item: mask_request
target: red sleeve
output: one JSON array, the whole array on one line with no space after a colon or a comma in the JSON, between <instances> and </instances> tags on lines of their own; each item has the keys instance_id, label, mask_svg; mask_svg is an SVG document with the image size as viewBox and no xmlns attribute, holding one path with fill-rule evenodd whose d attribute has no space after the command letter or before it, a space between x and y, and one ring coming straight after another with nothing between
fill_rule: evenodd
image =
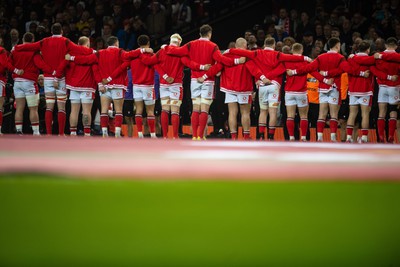
<instances>
[{"instance_id":1,"label":"red sleeve","mask_svg":"<svg viewBox=\"0 0 400 267\"><path fill-rule=\"evenodd\" d=\"M190 47L190 43L187 43L186 45L179 47L169 46L165 48L168 55L181 56L179 57L185 56L189 56Z\"/></svg>"},{"instance_id":2,"label":"red sleeve","mask_svg":"<svg viewBox=\"0 0 400 267\"><path fill-rule=\"evenodd\" d=\"M356 64L370 66L375 64L375 60L374 56L356 56L358 57L354 57L350 60L354 60L354 62L358 63Z\"/></svg>"},{"instance_id":3,"label":"red sleeve","mask_svg":"<svg viewBox=\"0 0 400 267\"><path fill-rule=\"evenodd\" d=\"M320 82L324 82L323 81L325 77L320 74L319 72L315 71L311 72L310 74Z\"/></svg>"},{"instance_id":4,"label":"red sleeve","mask_svg":"<svg viewBox=\"0 0 400 267\"><path fill-rule=\"evenodd\" d=\"M36 67L42 70L43 72L48 73L52 73L54 70L43 60L42 56L38 53L36 53L33 58L34 63Z\"/></svg>"},{"instance_id":5,"label":"red sleeve","mask_svg":"<svg viewBox=\"0 0 400 267\"><path fill-rule=\"evenodd\" d=\"M129 52L122 51L124 52L121 55L121 59L124 61L130 61L140 56L142 53L140 48L133 50Z\"/></svg>"},{"instance_id":6,"label":"red sleeve","mask_svg":"<svg viewBox=\"0 0 400 267\"><path fill-rule=\"evenodd\" d=\"M279 52L277 55L277 59L281 61L292 62L299 62L304 61L304 56L298 55L292 55L286 54Z\"/></svg>"},{"instance_id":7,"label":"red sleeve","mask_svg":"<svg viewBox=\"0 0 400 267\"><path fill-rule=\"evenodd\" d=\"M73 61L77 64L80 65L91 65L97 63L98 63L98 58L97 53L95 54L87 55L75 56Z\"/></svg>"},{"instance_id":8,"label":"red sleeve","mask_svg":"<svg viewBox=\"0 0 400 267\"><path fill-rule=\"evenodd\" d=\"M230 58L223 55L221 53L218 47L219 46L215 46L214 50L213 55L212 54L214 60L223 64L227 66L234 66L235 64L235 60L234 58Z\"/></svg>"},{"instance_id":9,"label":"red sleeve","mask_svg":"<svg viewBox=\"0 0 400 267\"><path fill-rule=\"evenodd\" d=\"M398 53L382 53L381 56L382 54L382 59L387 61L391 61L400 62L400 54Z\"/></svg>"},{"instance_id":10,"label":"red sleeve","mask_svg":"<svg viewBox=\"0 0 400 267\"><path fill-rule=\"evenodd\" d=\"M65 71L65 70L69 64L69 61L67 60L63 60L58 66L56 70L56 76L57 78L61 78L64 75Z\"/></svg>"},{"instance_id":11,"label":"red sleeve","mask_svg":"<svg viewBox=\"0 0 400 267\"><path fill-rule=\"evenodd\" d=\"M251 59L255 59L257 55L257 50L253 51L241 49L233 48L231 49L229 49L229 53L240 56L246 57Z\"/></svg>"},{"instance_id":12,"label":"red sleeve","mask_svg":"<svg viewBox=\"0 0 400 267\"><path fill-rule=\"evenodd\" d=\"M200 71L200 66L202 65L198 63L190 60L188 57L184 56L185 57L181 57L181 63L187 67L188 67L193 70Z\"/></svg>"},{"instance_id":13,"label":"red sleeve","mask_svg":"<svg viewBox=\"0 0 400 267\"><path fill-rule=\"evenodd\" d=\"M251 75L257 79L261 79L261 77L263 74L260 69L254 62L253 60L250 60L245 63L245 66L251 74Z\"/></svg>"},{"instance_id":14,"label":"red sleeve","mask_svg":"<svg viewBox=\"0 0 400 267\"><path fill-rule=\"evenodd\" d=\"M130 66L130 62L125 62L116 69L114 71L111 75L110 77L113 79L118 76L124 71L126 71L129 66ZM106 78L108 77L104 77L102 78Z\"/></svg>"},{"instance_id":15,"label":"red sleeve","mask_svg":"<svg viewBox=\"0 0 400 267\"><path fill-rule=\"evenodd\" d=\"M27 43L23 45L16 46L14 47L15 51L40 51L42 43L42 41L37 41L39 42L31 43Z\"/></svg>"},{"instance_id":16,"label":"red sleeve","mask_svg":"<svg viewBox=\"0 0 400 267\"><path fill-rule=\"evenodd\" d=\"M93 49L91 48L86 47L81 45L77 45L71 41L68 40L67 43L67 49L68 53L72 54L83 55L89 55L93 53Z\"/></svg>"},{"instance_id":17,"label":"red sleeve","mask_svg":"<svg viewBox=\"0 0 400 267\"><path fill-rule=\"evenodd\" d=\"M360 76L360 73L361 67L355 67L357 66L352 67L346 60L342 60L340 64L340 68L345 72L353 76ZM331 74L330 75L331 77Z\"/></svg>"},{"instance_id":18,"label":"red sleeve","mask_svg":"<svg viewBox=\"0 0 400 267\"><path fill-rule=\"evenodd\" d=\"M207 76L208 77L213 77L217 75L223 68L223 65L220 63L218 63L214 65L205 73Z\"/></svg>"},{"instance_id":19,"label":"red sleeve","mask_svg":"<svg viewBox=\"0 0 400 267\"><path fill-rule=\"evenodd\" d=\"M319 62L318 58L309 64L299 68L299 69L295 70L297 71L297 75L302 75L308 73L310 73L314 71L317 71L319 67Z\"/></svg>"},{"instance_id":20,"label":"red sleeve","mask_svg":"<svg viewBox=\"0 0 400 267\"><path fill-rule=\"evenodd\" d=\"M102 76L104 75L102 75L99 67L98 64L92 64L92 73L93 71L95 81L97 84L101 82L102 80Z\"/></svg>"},{"instance_id":21,"label":"red sleeve","mask_svg":"<svg viewBox=\"0 0 400 267\"><path fill-rule=\"evenodd\" d=\"M151 56L142 54L141 56L140 54L140 61L144 64L150 66L152 66L160 62L159 61L157 54L155 54Z\"/></svg>"},{"instance_id":22,"label":"red sleeve","mask_svg":"<svg viewBox=\"0 0 400 267\"><path fill-rule=\"evenodd\" d=\"M273 70L265 74L266 77L271 80L272 79L276 77L281 75L286 72L286 70L285 66L281 63L279 63Z\"/></svg>"},{"instance_id":23,"label":"red sleeve","mask_svg":"<svg viewBox=\"0 0 400 267\"><path fill-rule=\"evenodd\" d=\"M373 74L381 80L387 80L387 73L384 72L380 70L375 66L371 66L370 69Z\"/></svg>"}]
</instances>

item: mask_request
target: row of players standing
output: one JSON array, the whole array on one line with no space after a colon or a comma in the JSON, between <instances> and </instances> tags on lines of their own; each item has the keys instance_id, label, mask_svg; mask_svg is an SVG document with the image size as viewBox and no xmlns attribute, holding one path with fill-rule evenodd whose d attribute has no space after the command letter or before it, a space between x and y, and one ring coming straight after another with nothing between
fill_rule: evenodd
<instances>
[{"instance_id":1,"label":"row of players standing","mask_svg":"<svg viewBox=\"0 0 400 267\"><path fill-rule=\"evenodd\" d=\"M306 88L306 74L310 72L320 83L320 111L317 127L318 140L322 141L322 134L328 110L330 114L331 141L336 141L337 115L340 103L339 93L341 72L349 73L350 114L348 126L348 141L352 141L352 127L360 104L362 112L362 141L367 142L370 104L373 91L373 78L370 71L377 76L380 87L378 99L380 110L378 125L379 138L383 141L387 103L390 107L389 134L389 142L393 141L396 122L395 107L399 98L398 78L399 64L393 61L398 60L397 53L393 53L396 48L396 40L390 37L386 43L388 50L374 57L368 56L369 46L367 42L361 44L359 53L347 61L338 52L340 48L340 40L333 38L327 42L331 51L320 56L310 64L311 59L302 55L302 46L298 44L293 45L293 55L287 55L274 51L275 41L271 38L265 39L265 50L246 51L246 41L240 37L236 42L236 49L227 50L222 56L216 44L210 41L213 29L208 25L203 25L200 29L200 38L180 47L182 40L178 34L171 36L171 43L152 56L148 36L139 36L138 41L140 48L129 53L118 48L118 39L113 37L108 40L108 48L94 53L88 46L88 39L81 38L78 47L61 36L61 29L56 23L52 28L53 36L36 43L26 43L16 47L14 52L30 51L33 59L38 57L36 51L41 51L43 60L31 61L44 71L47 109L46 114L46 130L51 133L52 109L56 100L59 108L58 118L61 131L65 126L65 111L66 90L70 89L71 117L79 112L80 102L83 107L83 120L86 135L90 133L90 110L97 85L101 95L101 124L103 136L107 136L108 114L109 103L113 100L116 113L115 121L116 137L120 136L122 120L122 107L124 91L126 87L126 69L130 66L132 70L134 95L136 110L135 116L139 137L143 137L142 130L142 111L146 107L151 136L155 138L154 107L154 68L159 72L161 79L160 93L162 107L161 122L165 137L168 127L170 114L176 139L179 125L179 108L182 98L182 85L183 65L188 66L192 71L191 94L193 109L191 120L194 140L205 139L204 130L207 124L208 113L214 94L214 76L221 71L221 91L225 92L229 110L229 123L232 139L237 138L237 123L236 118L239 103L241 113L244 138L249 140L250 124L249 112L253 87L253 77L258 81L260 106L259 131L262 139L266 133L267 115L269 115L268 139L273 139L276 125L277 110L280 99L279 93L283 74L286 70L288 74L285 97L288 114L287 125L290 139L294 139L294 116L297 106L301 117L301 139L305 140L308 126L307 115L308 102ZM23 67L9 66L15 73L15 81L19 80ZM76 133L77 120L70 119L71 133Z\"/></svg>"}]
</instances>

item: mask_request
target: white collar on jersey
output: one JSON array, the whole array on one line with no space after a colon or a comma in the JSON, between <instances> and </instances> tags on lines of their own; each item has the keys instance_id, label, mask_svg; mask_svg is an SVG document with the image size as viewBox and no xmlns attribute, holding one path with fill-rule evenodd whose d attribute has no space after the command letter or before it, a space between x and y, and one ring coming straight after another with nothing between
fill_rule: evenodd
<instances>
[{"instance_id":1,"label":"white collar on jersey","mask_svg":"<svg viewBox=\"0 0 400 267\"><path fill-rule=\"evenodd\" d=\"M393 50L386 49L384 52L387 53L394 53L397 51Z\"/></svg>"},{"instance_id":2,"label":"white collar on jersey","mask_svg":"<svg viewBox=\"0 0 400 267\"><path fill-rule=\"evenodd\" d=\"M274 49L270 47L265 47L264 50L269 50L273 51Z\"/></svg>"},{"instance_id":3,"label":"white collar on jersey","mask_svg":"<svg viewBox=\"0 0 400 267\"><path fill-rule=\"evenodd\" d=\"M115 46L109 46L106 48L115 48L119 49L119 47Z\"/></svg>"},{"instance_id":4,"label":"white collar on jersey","mask_svg":"<svg viewBox=\"0 0 400 267\"><path fill-rule=\"evenodd\" d=\"M211 41L207 38L202 37L200 38L199 39L199 40L206 41Z\"/></svg>"},{"instance_id":5,"label":"white collar on jersey","mask_svg":"<svg viewBox=\"0 0 400 267\"><path fill-rule=\"evenodd\" d=\"M338 52L333 50L329 50L329 51L326 52L328 53L338 53Z\"/></svg>"},{"instance_id":6,"label":"white collar on jersey","mask_svg":"<svg viewBox=\"0 0 400 267\"><path fill-rule=\"evenodd\" d=\"M360 53L356 53L356 55L361 56L368 56L368 54L367 53L359 52Z\"/></svg>"},{"instance_id":7,"label":"white collar on jersey","mask_svg":"<svg viewBox=\"0 0 400 267\"><path fill-rule=\"evenodd\" d=\"M52 37L58 37L56 38L62 37L61 33L60 35L52 35Z\"/></svg>"}]
</instances>

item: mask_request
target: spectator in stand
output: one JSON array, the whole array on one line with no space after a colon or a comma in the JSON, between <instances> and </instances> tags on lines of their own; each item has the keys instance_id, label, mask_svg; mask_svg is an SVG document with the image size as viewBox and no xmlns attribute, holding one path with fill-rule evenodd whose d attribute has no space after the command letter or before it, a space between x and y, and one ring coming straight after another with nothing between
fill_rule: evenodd
<instances>
[{"instance_id":1,"label":"spectator in stand","mask_svg":"<svg viewBox=\"0 0 400 267\"><path fill-rule=\"evenodd\" d=\"M282 42L284 39L285 38L289 36L288 34L281 25L279 25L275 27L276 29L275 34L273 36L276 42Z\"/></svg>"},{"instance_id":2,"label":"spectator in stand","mask_svg":"<svg viewBox=\"0 0 400 267\"><path fill-rule=\"evenodd\" d=\"M386 50L385 41L383 38L378 38L375 40L374 47L374 51L377 52L382 52Z\"/></svg>"},{"instance_id":3,"label":"spectator in stand","mask_svg":"<svg viewBox=\"0 0 400 267\"><path fill-rule=\"evenodd\" d=\"M116 2L112 7L113 8L113 12L112 17L114 22L114 26L113 31L115 31L115 32L119 29L120 29L124 27L123 22L124 22L124 18L122 13L122 9L121 5Z\"/></svg>"},{"instance_id":4,"label":"spectator in stand","mask_svg":"<svg viewBox=\"0 0 400 267\"><path fill-rule=\"evenodd\" d=\"M283 42L279 41L277 43L276 41L275 50L277 51L282 52L283 44Z\"/></svg>"},{"instance_id":5,"label":"spectator in stand","mask_svg":"<svg viewBox=\"0 0 400 267\"><path fill-rule=\"evenodd\" d=\"M244 39L248 42L251 35L253 35L253 34L252 30L246 30L244 34Z\"/></svg>"},{"instance_id":6,"label":"spectator in stand","mask_svg":"<svg viewBox=\"0 0 400 267\"><path fill-rule=\"evenodd\" d=\"M326 39L326 41L330 39L332 35L332 26L329 24L325 24L323 27L323 36L325 41Z\"/></svg>"},{"instance_id":7,"label":"spectator in stand","mask_svg":"<svg viewBox=\"0 0 400 267\"><path fill-rule=\"evenodd\" d=\"M132 8L130 13L132 17L136 18L137 17L142 21L144 21L145 20L148 13L146 8L144 4L143 5L142 0L133 0L133 3Z\"/></svg>"},{"instance_id":8,"label":"spectator in stand","mask_svg":"<svg viewBox=\"0 0 400 267\"><path fill-rule=\"evenodd\" d=\"M368 23L367 19L358 12L354 14L351 21L352 23L352 30L355 31L362 33L362 34L367 32L368 28Z\"/></svg>"},{"instance_id":9,"label":"spectator in stand","mask_svg":"<svg viewBox=\"0 0 400 267\"><path fill-rule=\"evenodd\" d=\"M310 58L311 54L314 44L314 39L313 34L309 31L307 32L305 32L303 36L303 43L302 41L303 49L303 55L308 56L309 56Z\"/></svg>"},{"instance_id":10,"label":"spectator in stand","mask_svg":"<svg viewBox=\"0 0 400 267\"><path fill-rule=\"evenodd\" d=\"M303 12L301 13L300 22L298 26L297 25L295 37L297 42L301 42L303 39L303 34L306 32L312 32L313 28L311 22L310 24L310 19L308 14L307 12Z\"/></svg>"},{"instance_id":11,"label":"spectator in stand","mask_svg":"<svg viewBox=\"0 0 400 267\"><path fill-rule=\"evenodd\" d=\"M322 48L319 46L314 46L312 49L312 51L310 57L313 59L317 58L321 53L322 52Z\"/></svg>"},{"instance_id":12,"label":"spectator in stand","mask_svg":"<svg viewBox=\"0 0 400 267\"><path fill-rule=\"evenodd\" d=\"M176 4L172 4L172 11L173 23L177 28L181 28L190 24L192 20L191 11L191 9L186 0L177 0Z\"/></svg>"},{"instance_id":13,"label":"spectator in stand","mask_svg":"<svg viewBox=\"0 0 400 267\"><path fill-rule=\"evenodd\" d=\"M324 35L323 26L321 24L317 24L316 23L314 32L314 36L316 39L320 39L324 41L325 44L326 40L326 39Z\"/></svg>"},{"instance_id":14,"label":"spectator in stand","mask_svg":"<svg viewBox=\"0 0 400 267\"><path fill-rule=\"evenodd\" d=\"M40 22L38 20L38 15L36 11L31 11L30 14L30 19L29 21L25 23L25 32L29 32L30 30L30 24L32 23L36 23L34 24L39 25Z\"/></svg>"},{"instance_id":15,"label":"spectator in stand","mask_svg":"<svg viewBox=\"0 0 400 267\"><path fill-rule=\"evenodd\" d=\"M258 29L256 33L257 43L257 44L259 47L263 47L266 36L265 31L262 29Z\"/></svg>"},{"instance_id":16,"label":"spectator in stand","mask_svg":"<svg viewBox=\"0 0 400 267\"><path fill-rule=\"evenodd\" d=\"M103 27L102 33L102 37L105 43L107 43L108 38L112 36L112 29L110 25L108 24L104 24Z\"/></svg>"},{"instance_id":17,"label":"spectator in stand","mask_svg":"<svg viewBox=\"0 0 400 267\"><path fill-rule=\"evenodd\" d=\"M146 26L140 18L141 17L135 17L133 20L133 31L136 35L137 36L143 35L147 34L147 31ZM138 47L136 46L135 46L136 48Z\"/></svg>"},{"instance_id":18,"label":"spectator in stand","mask_svg":"<svg viewBox=\"0 0 400 267\"><path fill-rule=\"evenodd\" d=\"M352 43L353 43L352 38L353 31L351 28L351 22L349 19L345 18L342 23L341 33L340 34L341 38L341 42L346 44L346 50L345 48L347 55L350 52Z\"/></svg>"},{"instance_id":19,"label":"spectator in stand","mask_svg":"<svg viewBox=\"0 0 400 267\"><path fill-rule=\"evenodd\" d=\"M294 38L292 37L287 37L283 39L284 46L285 45L290 47L291 50L292 45L296 42Z\"/></svg>"},{"instance_id":20,"label":"spectator in stand","mask_svg":"<svg viewBox=\"0 0 400 267\"><path fill-rule=\"evenodd\" d=\"M105 12L104 8L104 4L100 2L96 4L95 9L94 15L93 17L96 23L96 26L95 31L97 35L97 36L101 36L101 32L103 27L103 19Z\"/></svg>"},{"instance_id":21,"label":"spectator in stand","mask_svg":"<svg viewBox=\"0 0 400 267\"><path fill-rule=\"evenodd\" d=\"M293 21L290 20L288 13L286 8L281 8L279 12L279 18L276 22L277 27L278 26L282 26L283 31L288 35L294 34L293 33Z\"/></svg>"},{"instance_id":22,"label":"spectator in stand","mask_svg":"<svg viewBox=\"0 0 400 267\"><path fill-rule=\"evenodd\" d=\"M103 39L102 37L97 37L93 45L94 45L93 49L97 51L102 50L100 49L104 49L106 48L106 44Z\"/></svg>"},{"instance_id":23,"label":"spectator in stand","mask_svg":"<svg viewBox=\"0 0 400 267\"><path fill-rule=\"evenodd\" d=\"M248 45L248 49L251 50L255 50L260 49L262 48L257 45L257 40L254 34L252 34L249 36Z\"/></svg>"},{"instance_id":24,"label":"spectator in stand","mask_svg":"<svg viewBox=\"0 0 400 267\"><path fill-rule=\"evenodd\" d=\"M22 42L19 37L19 33L17 29L13 28L15 29L11 29L10 34L10 38L5 40L5 49L9 51L15 46L19 44L22 44Z\"/></svg>"},{"instance_id":25,"label":"spectator in stand","mask_svg":"<svg viewBox=\"0 0 400 267\"><path fill-rule=\"evenodd\" d=\"M323 41L324 40L318 39L316 39L314 43L314 46L317 46L321 48L321 53L325 44Z\"/></svg>"},{"instance_id":26,"label":"spectator in stand","mask_svg":"<svg viewBox=\"0 0 400 267\"><path fill-rule=\"evenodd\" d=\"M136 44L136 36L132 28L132 23L133 21L128 20L130 19L125 19L124 22L124 27L123 29L119 29L117 33L117 37L119 41L119 47L126 50L133 50Z\"/></svg>"},{"instance_id":27,"label":"spectator in stand","mask_svg":"<svg viewBox=\"0 0 400 267\"><path fill-rule=\"evenodd\" d=\"M90 13L88 11L84 11L81 16L79 21L76 24L76 29L77 27L78 31L81 31L84 27L88 27L90 26L89 23Z\"/></svg>"},{"instance_id":28,"label":"spectator in stand","mask_svg":"<svg viewBox=\"0 0 400 267\"><path fill-rule=\"evenodd\" d=\"M166 17L165 12L161 7L159 3L160 2L152 2L150 5L150 9L151 13L146 17L146 23L148 31L148 32L152 38L158 38L165 34L165 30Z\"/></svg>"}]
</instances>

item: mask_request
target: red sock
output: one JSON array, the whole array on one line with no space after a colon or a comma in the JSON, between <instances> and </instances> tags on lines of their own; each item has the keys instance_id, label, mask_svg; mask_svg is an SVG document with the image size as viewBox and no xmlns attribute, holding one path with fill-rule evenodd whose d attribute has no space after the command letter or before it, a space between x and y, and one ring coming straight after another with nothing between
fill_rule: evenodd
<instances>
[{"instance_id":1,"label":"red sock","mask_svg":"<svg viewBox=\"0 0 400 267\"><path fill-rule=\"evenodd\" d=\"M389 134L388 132L388 137L392 142L394 139L394 135L396 130L396 126L397 122L395 118L390 118L389 121L389 130L388 128Z\"/></svg>"},{"instance_id":2,"label":"red sock","mask_svg":"<svg viewBox=\"0 0 400 267\"><path fill-rule=\"evenodd\" d=\"M270 126L268 132L268 139L270 140L274 140L274 136L276 127L274 126Z\"/></svg>"},{"instance_id":3,"label":"red sock","mask_svg":"<svg viewBox=\"0 0 400 267\"><path fill-rule=\"evenodd\" d=\"M331 118L330 121L330 129L331 133L335 133L335 134L337 133L338 125L338 121L335 119Z\"/></svg>"},{"instance_id":4,"label":"red sock","mask_svg":"<svg viewBox=\"0 0 400 267\"><path fill-rule=\"evenodd\" d=\"M166 138L167 138L168 133L169 119L169 111L162 110L161 115L161 122L163 137Z\"/></svg>"},{"instance_id":5,"label":"red sock","mask_svg":"<svg viewBox=\"0 0 400 267\"><path fill-rule=\"evenodd\" d=\"M308 119L301 119L300 125L301 135L301 136L305 136L307 135L308 127Z\"/></svg>"},{"instance_id":6,"label":"red sock","mask_svg":"<svg viewBox=\"0 0 400 267\"><path fill-rule=\"evenodd\" d=\"M135 115L135 121L138 133L139 132L143 132L143 120L142 115Z\"/></svg>"},{"instance_id":7,"label":"red sock","mask_svg":"<svg viewBox=\"0 0 400 267\"><path fill-rule=\"evenodd\" d=\"M246 140L250 140L250 132L248 131L244 131L243 134L243 139Z\"/></svg>"},{"instance_id":8,"label":"red sock","mask_svg":"<svg viewBox=\"0 0 400 267\"><path fill-rule=\"evenodd\" d=\"M179 114L177 113L172 113L171 118L171 120L173 128L173 134L174 138L178 138L179 126L180 121Z\"/></svg>"},{"instance_id":9,"label":"red sock","mask_svg":"<svg viewBox=\"0 0 400 267\"><path fill-rule=\"evenodd\" d=\"M266 125L264 124L259 124L259 134L265 134L266 129Z\"/></svg>"},{"instance_id":10,"label":"red sock","mask_svg":"<svg viewBox=\"0 0 400 267\"><path fill-rule=\"evenodd\" d=\"M84 129L84 134L86 135L90 135L91 134L91 130L90 126L85 126Z\"/></svg>"},{"instance_id":11,"label":"red sock","mask_svg":"<svg viewBox=\"0 0 400 267\"><path fill-rule=\"evenodd\" d=\"M231 139L233 140L237 140L237 132L231 132Z\"/></svg>"},{"instance_id":12,"label":"red sock","mask_svg":"<svg viewBox=\"0 0 400 267\"><path fill-rule=\"evenodd\" d=\"M289 118L288 116L286 123L287 129L289 136L294 136L294 129L295 125L294 120L293 118Z\"/></svg>"},{"instance_id":13,"label":"red sock","mask_svg":"<svg viewBox=\"0 0 400 267\"><path fill-rule=\"evenodd\" d=\"M151 133L155 133L155 118L153 115L152 117L148 116L147 119L148 124L150 132Z\"/></svg>"},{"instance_id":14,"label":"red sock","mask_svg":"<svg viewBox=\"0 0 400 267\"><path fill-rule=\"evenodd\" d=\"M59 135L64 135L64 131L66 123L66 112L63 110L59 110L58 113L58 119L59 131Z\"/></svg>"},{"instance_id":15,"label":"red sock","mask_svg":"<svg viewBox=\"0 0 400 267\"><path fill-rule=\"evenodd\" d=\"M325 125L325 121L323 120L318 120L317 123L317 133L323 133L323 132Z\"/></svg>"},{"instance_id":16,"label":"red sock","mask_svg":"<svg viewBox=\"0 0 400 267\"><path fill-rule=\"evenodd\" d=\"M192 129L192 133L193 137L198 137L199 118L199 112L195 111L193 111L191 118Z\"/></svg>"},{"instance_id":17,"label":"red sock","mask_svg":"<svg viewBox=\"0 0 400 267\"><path fill-rule=\"evenodd\" d=\"M49 109L46 109L45 116L46 133L49 135L53 134L52 133L52 129L53 115L53 110Z\"/></svg>"},{"instance_id":18,"label":"red sock","mask_svg":"<svg viewBox=\"0 0 400 267\"><path fill-rule=\"evenodd\" d=\"M347 135L348 135L352 136L353 134L353 126L347 125L346 129L347 133Z\"/></svg>"},{"instance_id":19,"label":"red sock","mask_svg":"<svg viewBox=\"0 0 400 267\"><path fill-rule=\"evenodd\" d=\"M121 127L122 125L123 119L123 115L120 113L116 113L115 118L115 127Z\"/></svg>"},{"instance_id":20,"label":"red sock","mask_svg":"<svg viewBox=\"0 0 400 267\"><path fill-rule=\"evenodd\" d=\"M367 129L362 129L361 131L362 135L368 136L369 130Z\"/></svg>"},{"instance_id":21,"label":"red sock","mask_svg":"<svg viewBox=\"0 0 400 267\"><path fill-rule=\"evenodd\" d=\"M207 125L208 117L208 113L206 112L201 112L201 113L199 117L199 132L198 136L201 138L205 137L204 136L204 131Z\"/></svg>"},{"instance_id":22,"label":"red sock","mask_svg":"<svg viewBox=\"0 0 400 267\"><path fill-rule=\"evenodd\" d=\"M102 128L108 128L109 121L109 117L108 114L101 114L100 119L100 124Z\"/></svg>"},{"instance_id":23,"label":"red sock","mask_svg":"<svg viewBox=\"0 0 400 267\"><path fill-rule=\"evenodd\" d=\"M380 141L384 142L385 138L384 139L385 135L385 119L381 118L378 118L377 124L379 139Z\"/></svg>"}]
</instances>

